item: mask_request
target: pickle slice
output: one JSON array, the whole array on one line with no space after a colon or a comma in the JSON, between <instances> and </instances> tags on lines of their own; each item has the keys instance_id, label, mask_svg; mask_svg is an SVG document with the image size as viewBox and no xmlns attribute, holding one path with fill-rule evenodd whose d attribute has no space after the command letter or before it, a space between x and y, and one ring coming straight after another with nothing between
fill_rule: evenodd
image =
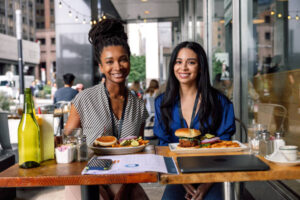
<instances>
[{"instance_id":1,"label":"pickle slice","mask_svg":"<svg viewBox=\"0 0 300 200\"><path fill-rule=\"evenodd\" d=\"M205 138L209 139L215 137L214 135L207 133L206 135L205 133Z\"/></svg>"}]
</instances>

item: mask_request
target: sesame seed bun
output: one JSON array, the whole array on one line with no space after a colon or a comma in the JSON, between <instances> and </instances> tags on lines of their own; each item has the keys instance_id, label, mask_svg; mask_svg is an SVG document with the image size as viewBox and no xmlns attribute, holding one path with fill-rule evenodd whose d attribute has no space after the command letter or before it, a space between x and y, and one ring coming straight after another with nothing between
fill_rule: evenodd
<instances>
[{"instance_id":1,"label":"sesame seed bun","mask_svg":"<svg viewBox=\"0 0 300 200\"><path fill-rule=\"evenodd\" d=\"M181 129L177 129L175 132L175 135L178 137L180 137L193 138L198 136L202 134L201 133L199 130L186 128L179 128Z\"/></svg>"}]
</instances>

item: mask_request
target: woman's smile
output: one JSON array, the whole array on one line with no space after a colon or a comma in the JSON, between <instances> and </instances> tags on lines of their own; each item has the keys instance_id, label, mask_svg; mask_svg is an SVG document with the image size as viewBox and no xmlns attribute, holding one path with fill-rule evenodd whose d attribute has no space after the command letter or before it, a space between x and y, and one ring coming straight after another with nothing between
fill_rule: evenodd
<instances>
[{"instance_id":1,"label":"woman's smile","mask_svg":"<svg viewBox=\"0 0 300 200\"><path fill-rule=\"evenodd\" d=\"M180 73L179 71L178 75L179 73L180 78L184 79L189 77L191 74L192 73Z\"/></svg>"}]
</instances>

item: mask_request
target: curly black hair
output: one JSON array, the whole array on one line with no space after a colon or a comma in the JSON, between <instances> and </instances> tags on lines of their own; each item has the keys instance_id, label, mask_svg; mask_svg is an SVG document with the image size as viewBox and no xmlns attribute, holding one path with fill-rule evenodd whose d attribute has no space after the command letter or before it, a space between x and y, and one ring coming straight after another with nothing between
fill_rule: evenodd
<instances>
[{"instance_id":1,"label":"curly black hair","mask_svg":"<svg viewBox=\"0 0 300 200\"><path fill-rule=\"evenodd\" d=\"M128 37L124 30L123 22L119 20L115 19L105 19L93 26L89 32L89 42L93 45L95 58L100 65L101 63L100 57L104 47L111 46L122 46L126 51L128 55L129 58L130 56L130 50L129 46L127 42Z\"/></svg>"}]
</instances>

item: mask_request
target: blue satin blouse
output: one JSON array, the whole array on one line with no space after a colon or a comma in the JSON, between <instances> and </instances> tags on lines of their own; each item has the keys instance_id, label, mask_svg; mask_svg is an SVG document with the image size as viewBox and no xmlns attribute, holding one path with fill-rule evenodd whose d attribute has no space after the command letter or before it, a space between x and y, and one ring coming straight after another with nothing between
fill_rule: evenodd
<instances>
[{"instance_id":1,"label":"blue satin blouse","mask_svg":"<svg viewBox=\"0 0 300 200\"><path fill-rule=\"evenodd\" d=\"M179 143L179 138L174 134L177 129L182 128L186 128L188 127L184 119L184 126L186 127L181 127L180 114L178 104L179 99L178 97L172 111L172 121L170 125L171 135L166 133L167 132L162 120L160 107L163 99L164 94L160 94L155 100L155 121L153 130L155 135L159 138L159 146L166 146L170 143ZM221 140L230 140L232 135L234 134L236 129L235 124L235 117L234 113L233 104L224 96L220 94L219 97L222 107L220 114L222 115L222 119L219 127L215 133L211 133L221 138ZM199 115L197 114L193 121L193 129L200 129Z\"/></svg>"}]
</instances>

